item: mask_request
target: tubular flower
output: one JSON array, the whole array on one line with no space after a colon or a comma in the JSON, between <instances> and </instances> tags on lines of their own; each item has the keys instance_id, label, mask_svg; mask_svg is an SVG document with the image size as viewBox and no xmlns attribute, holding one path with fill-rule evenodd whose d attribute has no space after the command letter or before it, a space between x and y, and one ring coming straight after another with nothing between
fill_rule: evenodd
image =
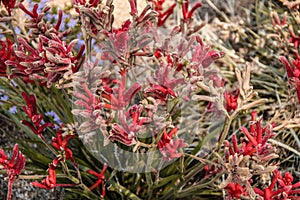
<instances>
[{"instance_id":1,"label":"tubular flower","mask_svg":"<svg viewBox=\"0 0 300 200\"><path fill-rule=\"evenodd\" d=\"M252 112L252 123L250 126L250 133L247 128L243 127L240 128L240 129L246 137L247 137L248 141L244 142L242 146L242 149L243 155L254 155L255 152L259 155L257 156L262 156L262 157L267 155L271 152L275 153L275 148L271 146L268 146L271 148L266 148L268 147L267 143L268 139L274 136L274 134L271 129L273 127L269 126L262 128L261 123L261 119L257 121L255 120L256 116L256 112Z\"/></svg>"},{"instance_id":2,"label":"tubular flower","mask_svg":"<svg viewBox=\"0 0 300 200\"><path fill-rule=\"evenodd\" d=\"M0 41L0 72L0 76L7 77L7 65L4 63L8 60L13 60L15 59L15 55L13 53L13 48L12 50L13 42L11 40L7 39L5 40L7 41Z\"/></svg>"},{"instance_id":3,"label":"tubular flower","mask_svg":"<svg viewBox=\"0 0 300 200\"><path fill-rule=\"evenodd\" d=\"M102 194L101 194L104 199L106 192L104 183L105 181L105 172L107 168L107 165L105 164L104 163L102 171L99 173L96 172L92 170L87 170L87 174L88 173L97 177L98 180L88 189L92 190L101 184L102 186Z\"/></svg>"},{"instance_id":4,"label":"tubular flower","mask_svg":"<svg viewBox=\"0 0 300 200\"><path fill-rule=\"evenodd\" d=\"M237 198L239 199L241 195L245 196L249 195L248 194L244 187L243 187L237 183L233 183L231 182L224 188L228 193L230 198L232 199Z\"/></svg>"},{"instance_id":5,"label":"tubular flower","mask_svg":"<svg viewBox=\"0 0 300 200\"><path fill-rule=\"evenodd\" d=\"M170 79L171 73L171 67L169 66L165 66L163 65L157 70L155 75L154 76L154 81L150 81L150 86L146 88L145 87L146 96L150 96L158 100L163 104L165 103L167 95L171 96L176 97L176 95L174 91L174 89L177 85L185 83L184 78L176 78Z\"/></svg>"},{"instance_id":6,"label":"tubular flower","mask_svg":"<svg viewBox=\"0 0 300 200\"><path fill-rule=\"evenodd\" d=\"M224 92L225 106L225 110L226 108L227 112L229 112L236 109L238 105L237 101L239 96L239 89L237 89L235 90L230 92L226 91Z\"/></svg>"},{"instance_id":7,"label":"tubular flower","mask_svg":"<svg viewBox=\"0 0 300 200\"><path fill-rule=\"evenodd\" d=\"M13 182L18 175L20 175L21 172L24 168L26 163L26 159L24 155L18 150L18 144L16 144L13 149L13 153L10 161L7 160L8 157L7 157L2 149L0 149L0 163L6 171L8 175L9 183L8 188L7 199L10 200L12 191Z\"/></svg>"},{"instance_id":8,"label":"tubular flower","mask_svg":"<svg viewBox=\"0 0 300 200\"><path fill-rule=\"evenodd\" d=\"M83 27L87 34L88 34L92 37L97 38L99 33L105 31L109 31L109 33L112 29L113 17L113 1L106 1L105 5L102 4L102 0L90 0L87 2L84 0L75 0L73 1L75 6L76 12L80 14L81 19Z\"/></svg>"},{"instance_id":9,"label":"tubular flower","mask_svg":"<svg viewBox=\"0 0 300 200\"><path fill-rule=\"evenodd\" d=\"M42 138L42 132L48 127L54 128L55 127L54 124L48 122L43 124L42 125L43 114L39 114L37 110L36 100L34 95L29 95L24 92L22 92L23 99L25 100L27 106L23 106L23 109L24 111L27 115L30 120L31 121L23 120L21 121L23 125L24 125L30 128L33 132L35 134Z\"/></svg>"},{"instance_id":10,"label":"tubular flower","mask_svg":"<svg viewBox=\"0 0 300 200\"><path fill-rule=\"evenodd\" d=\"M141 129L144 122L148 120L147 118L141 118L140 116L142 112L142 106L135 105L130 108L128 112L124 113L122 112L124 111L119 111L118 120L119 118L120 124L114 123L112 126L112 130L109 139L113 141L115 140L120 142L128 146L130 146L136 143L135 139L136 135Z\"/></svg>"},{"instance_id":11,"label":"tubular flower","mask_svg":"<svg viewBox=\"0 0 300 200\"><path fill-rule=\"evenodd\" d=\"M58 130L56 133L56 137L53 137L52 140L52 146L56 148L57 150L62 151L63 154L64 152L65 157L67 160L71 160L74 164L74 161L72 151L68 146L68 143L70 139L74 137L74 134L72 134L66 135L63 139L63 130Z\"/></svg>"},{"instance_id":12,"label":"tubular flower","mask_svg":"<svg viewBox=\"0 0 300 200\"><path fill-rule=\"evenodd\" d=\"M9 59L4 63L11 68L10 78L21 77L24 81L34 83L37 79L41 85L47 85L48 88L55 82L57 87L63 87L64 83L70 80L70 76L74 73L78 71L84 59L83 53L86 46L82 45L76 56L72 51L73 47L77 40L73 40L68 45L62 38L68 34L67 32L59 32L59 27L62 20L62 13L60 10L57 24L54 26L48 24L43 21L43 17L50 8L46 6L41 13L38 13L38 4L35 4L32 11L27 10L21 2L20 7L25 13L31 17L27 25L28 29L31 30L29 36L37 41L37 46L35 49L31 42L21 37L17 37L19 45L14 48L15 59Z\"/></svg>"},{"instance_id":13,"label":"tubular flower","mask_svg":"<svg viewBox=\"0 0 300 200\"><path fill-rule=\"evenodd\" d=\"M191 20L192 17L195 11L202 6L202 3L200 2L196 3L191 9L192 10L188 11L189 5L189 0L186 0L182 2L182 13L184 22L186 22L190 20Z\"/></svg>"},{"instance_id":14,"label":"tubular flower","mask_svg":"<svg viewBox=\"0 0 300 200\"><path fill-rule=\"evenodd\" d=\"M150 2L152 2L154 6L154 10L158 13L158 22L157 26L162 26L174 11L175 6L176 8L176 3L174 3L168 8L164 11L163 10L163 5L165 2L165 0L153 0Z\"/></svg>"},{"instance_id":15,"label":"tubular flower","mask_svg":"<svg viewBox=\"0 0 300 200\"><path fill-rule=\"evenodd\" d=\"M106 92L101 93L100 95L103 101L107 101L110 103L107 103L101 102L98 107L101 108L105 108L115 110L121 110L125 107L129 105L129 104L132 99L141 88L142 87L138 83L134 83L131 88L126 91L126 69L122 69L120 72L121 76L121 80L116 79L112 81L114 82L113 83L119 86L116 88L107 88L106 86Z\"/></svg>"},{"instance_id":16,"label":"tubular flower","mask_svg":"<svg viewBox=\"0 0 300 200\"><path fill-rule=\"evenodd\" d=\"M272 200L293 199L298 199L299 197L300 191L299 186L300 188L300 182L298 182L294 184L292 184L294 177L288 172L287 171L283 177L278 169L273 172L273 176L272 181L269 187L263 189L255 188L254 189L255 193L257 194L265 200ZM275 190L276 186L277 184L277 190L276 188Z\"/></svg>"},{"instance_id":17,"label":"tubular flower","mask_svg":"<svg viewBox=\"0 0 300 200\"><path fill-rule=\"evenodd\" d=\"M10 16L11 14L11 10L15 7L16 3L16 0L0 0L0 4L1 2L5 7L9 14Z\"/></svg>"},{"instance_id":18,"label":"tubular flower","mask_svg":"<svg viewBox=\"0 0 300 200\"><path fill-rule=\"evenodd\" d=\"M186 145L183 141L182 139L172 139L173 135L177 133L178 128L176 127L175 126L168 134L165 128L161 137L160 141L158 143L158 148L163 156L164 158L164 160L172 160L173 158L177 158L182 156L182 154L178 152L178 149L185 147Z\"/></svg>"},{"instance_id":19,"label":"tubular flower","mask_svg":"<svg viewBox=\"0 0 300 200\"><path fill-rule=\"evenodd\" d=\"M58 11L58 18L57 23L53 26L43 20L45 19L43 18L46 14L51 8L52 7L46 6L41 10L41 13L38 13L38 9L39 5L37 4L34 5L32 11L30 11L21 3L20 2L19 8L31 18L27 20L27 21L25 25L30 31L29 36L31 38L37 38L41 35L50 38L50 34L54 34L58 36L56 37L62 38L70 33L70 29L60 33L59 28L60 27L62 20L63 14L62 10Z\"/></svg>"},{"instance_id":20,"label":"tubular flower","mask_svg":"<svg viewBox=\"0 0 300 200\"><path fill-rule=\"evenodd\" d=\"M24 38L18 37L18 40L21 46L13 51L16 55L17 59L5 61L7 65L11 66L11 72L10 78L21 77L25 81L30 82L34 82L34 80L39 80L42 86L46 84L48 88L55 82L57 87L62 87L63 84L68 80L69 76L78 71L84 59L82 56L84 50L84 46L81 46L81 49L75 57L73 54L72 49L77 40L72 41L68 46L67 44L54 34L50 34L51 39L41 35L39 38L38 48L34 49Z\"/></svg>"},{"instance_id":21,"label":"tubular flower","mask_svg":"<svg viewBox=\"0 0 300 200\"><path fill-rule=\"evenodd\" d=\"M290 83L296 90L298 101L300 101L300 57L298 53L296 53L296 60L291 59L291 62L290 62L283 56L280 57L281 62L283 63L286 69L288 78L289 78Z\"/></svg>"},{"instance_id":22,"label":"tubular flower","mask_svg":"<svg viewBox=\"0 0 300 200\"><path fill-rule=\"evenodd\" d=\"M36 187L39 187L48 190L50 190L56 187L63 187L76 186L73 184L58 184L56 181L56 169L58 165L61 160L61 158L56 158L51 162L53 163L49 164L48 173L47 177L40 182L42 183L36 182L31 182L31 186L32 185Z\"/></svg>"}]
</instances>

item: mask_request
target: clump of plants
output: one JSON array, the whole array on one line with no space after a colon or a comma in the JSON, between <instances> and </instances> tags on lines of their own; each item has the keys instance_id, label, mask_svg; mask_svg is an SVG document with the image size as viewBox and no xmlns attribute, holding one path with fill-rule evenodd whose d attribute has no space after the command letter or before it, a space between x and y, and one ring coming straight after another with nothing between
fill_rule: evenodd
<instances>
[{"instance_id":1,"label":"clump of plants","mask_svg":"<svg viewBox=\"0 0 300 200\"><path fill-rule=\"evenodd\" d=\"M284 141L275 141L279 134L297 128L298 101L287 99L277 112L263 113L272 108L267 95L261 96L251 82L251 75L256 67L254 63L244 63L233 68L230 78L223 76L219 66L226 53L212 47L201 35L204 24L195 18L195 13L201 12L202 2L174 1L168 6L164 0L147 0L144 9L138 10L138 0L128 0L131 17L124 20L120 28L113 22L121 17L113 15L116 5L113 0L75 0L63 10L48 6L44 1L35 2L1 1L0 77L2 113L21 129L22 133L6 133L16 144L10 159L0 148L0 165L7 174L8 184L7 199L12 199L13 181L31 178L33 186L47 190L63 187L66 191L64 199L208 199L212 198L239 199L299 199L300 183L295 174L282 166L277 146L285 147ZM288 61L281 57L291 84L299 94L297 60ZM283 30L287 22L285 17L282 23L278 16L272 13L274 27ZM284 35L298 49L299 40L290 27L290 36ZM287 149L298 156L298 151L292 147ZM286 107L292 100L294 106L290 111ZM287 112L289 116L288 120L282 120Z\"/></svg>"}]
</instances>

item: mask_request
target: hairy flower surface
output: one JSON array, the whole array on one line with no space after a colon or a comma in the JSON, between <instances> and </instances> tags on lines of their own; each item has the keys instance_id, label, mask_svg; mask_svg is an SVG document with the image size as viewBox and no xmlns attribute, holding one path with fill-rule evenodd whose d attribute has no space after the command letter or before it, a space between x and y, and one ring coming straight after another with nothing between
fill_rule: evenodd
<instances>
[{"instance_id":1,"label":"hairy flower surface","mask_svg":"<svg viewBox=\"0 0 300 200\"><path fill-rule=\"evenodd\" d=\"M108 94L102 93L101 96L103 99L108 101L110 103L103 103L99 104L100 106L101 107L116 110L121 110L125 107L129 105L129 104L132 99L141 88L142 87L138 83L134 83L126 92L126 76L127 72L125 69L121 69L120 73L121 77L121 80L117 79L111 81L119 87L115 88L107 88Z\"/></svg>"},{"instance_id":2,"label":"hairy flower surface","mask_svg":"<svg viewBox=\"0 0 300 200\"><path fill-rule=\"evenodd\" d=\"M73 47L78 40L74 40L67 44L63 37L69 33L67 32L59 32L59 27L62 20L62 11L58 12L59 17L55 27L43 21L44 14L49 11L50 7L46 7L38 14L38 4L35 4L32 11L27 10L21 2L20 7L25 13L31 17L26 26L31 30L30 35L31 40L28 40L20 36L17 37L19 45L15 46L14 49L15 58L11 58L6 60L5 64L10 67L11 74L9 76L10 78L21 77L24 81L33 83L33 82L38 80L41 85L47 85L49 88L54 82L57 87L62 87L65 82L69 81L72 74L78 71L84 59L83 53L86 46L82 45L76 56L73 52Z\"/></svg>"},{"instance_id":3,"label":"hairy flower surface","mask_svg":"<svg viewBox=\"0 0 300 200\"><path fill-rule=\"evenodd\" d=\"M141 129L144 122L148 120L147 118L143 118L140 116L143 110L142 106L139 106L135 104L130 108L129 108L128 112L119 111L118 115L119 123L119 124L115 123L112 125L112 129L111 133L108 138L112 141L118 141L128 146L130 146L136 143L135 137L136 137L138 133Z\"/></svg>"},{"instance_id":4,"label":"hairy flower surface","mask_svg":"<svg viewBox=\"0 0 300 200\"><path fill-rule=\"evenodd\" d=\"M0 149L0 164L6 172L8 176L9 183L8 188L7 200L10 200L11 198L12 188L14 180L20 175L22 170L24 169L26 162L26 157L20 152L18 148L18 144L16 144L13 149L13 153L11 158L9 161L8 159L3 150L4 149Z\"/></svg>"},{"instance_id":5,"label":"hairy flower surface","mask_svg":"<svg viewBox=\"0 0 300 200\"><path fill-rule=\"evenodd\" d=\"M13 153L11 158L9 162L7 159L9 157L7 157L2 149L0 149L0 165L2 165L5 170L6 170L10 180L11 178L12 180L21 173L21 172L25 166L26 160L25 156L18 150L18 145L16 144L13 149Z\"/></svg>"},{"instance_id":6,"label":"hairy flower surface","mask_svg":"<svg viewBox=\"0 0 300 200\"><path fill-rule=\"evenodd\" d=\"M33 132L35 134L42 138L43 138L42 134L44 130L48 127L54 128L55 127L54 124L53 124L49 122L42 124L43 116L43 114L39 114L37 108L36 99L34 95L29 95L24 92L23 91L22 95L26 103L26 106L22 106L24 111L27 115L30 120L31 121L23 120L21 121L24 125L30 128Z\"/></svg>"}]
</instances>

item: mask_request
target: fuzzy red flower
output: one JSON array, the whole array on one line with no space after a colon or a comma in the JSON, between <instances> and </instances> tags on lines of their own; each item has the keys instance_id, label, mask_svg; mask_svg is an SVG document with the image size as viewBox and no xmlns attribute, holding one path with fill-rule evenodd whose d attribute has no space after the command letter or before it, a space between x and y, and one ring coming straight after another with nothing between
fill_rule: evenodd
<instances>
[{"instance_id":1,"label":"fuzzy red flower","mask_svg":"<svg viewBox=\"0 0 300 200\"><path fill-rule=\"evenodd\" d=\"M49 190L54 188L55 186L56 188L56 168L59 163L59 159L56 158L51 164L49 164L48 172L48 176L44 179L43 179L41 183L37 182L32 182L31 184L36 187L38 187Z\"/></svg>"},{"instance_id":2,"label":"fuzzy red flower","mask_svg":"<svg viewBox=\"0 0 300 200\"><path fill-rule=\"evenodd\" d=\"M155 83L154 81L150 81L151 86L145 88L146 95L154 98L162 103L166 101L167 94L168 95L175 97L176 95L174 91L174 90L177 85L185 83L184 78L175 78L171 79L170 77L172 77L171 72L171 67L162 65L156 72L154 76Z\"/></svg>"},{"instance_id":3,"label":"fuzzy red flower","mask_svg":"<svg viewBox=\"0 0 300 200\"><path fill-rule=\"evenodd\" d=\"M7 160L8 157L7 157L2 149L0 149L0 163L6 171L8 175L9 183L8 187L7 200L10 200L11 198L12 188L13 182L15 179L21 172L24 168L26 163L26 159L24 155L18 150L18 144L16 144L13 149L13 153L10 161Z\"/></svg>"},{"instance_id":4,"label":"fuzzy red flower","mask_svg":"<svg viewBox=\"0 0 300 200\"><path fill-rule=\"evenodd\" d=\"M287 171L283 177L278 169L273 172L273 176L272 181L269 187L265 188L262 190L258 188L254 188L254 191L259 195L265 199L263 200L270 200L295 199L299 199L300 191L300 189L296 189L300 187L300 182L298 182L294 184L292 184L293 180L293 176L289 173ZM277 189L275 189L276 187L275 187L277 183Z\"/></svg>"},{"instance_id":5,"label":"fuzzy red flower","mask_svg":"<svg viewBox=\"0 0 300 200\"><path fill-rule=\"evenodd\" d=\"M236 109L238 105L237 101L239 96L239 89L237 89L235 90L230 92L226 91L224 92L225 106L225 110L226 108L227 112L229 112Z\"/></svg>"},{"instance_id":6,"label":"fuzzy red flower","mask_svg":"<svg viewBox=\"0 0 300 200\"><path fill-rule=\"evenodd\" d=\"M54 128L55 127L54 124L53 124L49 122L42 124L43 114L39 114L37 108L36 99L34 95L29 95L24 92L22 92L23 99L25 100L27 106L23 106L23 109L24 111L27 115L30 120L31 121L23 120L21 121L23 125L24 125L30 128L33 132L35 134L42 138L42 132L48 127Z\"/></svg>"},{"instance_id":7,"label":"fuzzy red flower","mask_svg":"<svg viewBox=\"0 0 300 200\"><path fill-rule=\"evenodd\" d=\"M202 6L202 3L200 2L196 3L191 9L192 10L188 11L189 5L189 0L185 0L184 2L183 0L182 6L182 10L183 20L186 22L191 19L195 11Z\"/></svg>"},{"instance_id":8,"label":"fuzzy red flower","mask_svg":"<svg viewBox=\"0 0 300 200\"><path fill-rule=\"evenodd\" d=\"M102 186L102 194L101 194L104 199L106 192L104 184L105 180L105 172L107 168L107 165L105 164L104 163L102 171L99 173L96 172L92 170L87 170L87 174L88 173L97 177L99 179L88 189L92 190L101 184Z\"/></svg>"},{"instance_id":9,"label":"fuzzy red flower","mask_svg":"<svg viewBox=\"0 0 300 200\"><path fill-rule=\"evenodd\" d=\"M126 91L126 69L122 69L120 72L121 76L121 80L116 79L112 82L120 87L114 88L107 88L106 92L108 93L102 93L101 96L104 100L108 101L110 103L103 103L105 102L100 103L98 107L101 108L106 108L116 110L121 110L125 107L129 105L130 102L135 95L141 88L141 87L138 83L134 83L131 88Z\"/></svg>"},{"instance_id":10,"label":"fuzzy red flower","mask_svg":"<svg viewBox=\"0 0 300 200\"><path fill-rule=\"evenodd\" d=\"M142 112L142 106L135 105L130 108L128 112L124 113L122 112L124 111L119 111L118 120L119 118L120 124L115 123L112 127L111 136L110 134L109 139L113 141L114 140L118 141L128 146L130 146L136 143L135 138L137 133L141 130L142 126L147 119L148 118L144 118L140 117L140 116Z\"/></svg>"},{"instance_id":11,"label":"fuzzy red flower","mask_svg":"<svg viewBox=\"0 0 300 200\"><path fill-rule=\"evenodd\" d=\"M162 26L174 11L175 6L176 8L176 3L174 3L168 8L166 9L168 10L163 11L163 5L165 2L165 0L153 0L151 1L154 5L154 9L158 14L158 22L157 26Z\"/></svg>"},{"instance_id":12,"label":"fuzzy red flower","mask_svg":"<svg viewBox=\"0 0 300 200\"><path fill-rule=\"evenodd\" d=\"M11 14L11 10L15 7L16 1L17 0L0 0L0 4L1 2L5 7L9 14L10 16Z\"/></svg>"},{"instance_id":13,"label":"fuzzy red flower","mask_svg":"<svg viewBox=\"0 0 300 200\"><path fill-rule=\"evenodd\" d=\"M13 53L13 48L12 50L13 42L11 40L7 39L5 40L7 41L0 41L0 76L7 77L7 65L4 63L8 60L14 60L15 58L14 54Z\"/></svg>"},{"instance_id":14,"label":"fuzzy red flower","mask_svg":"<svg viewBox=\"0 0 300 200\"><path fill-rule=\"evenodd\" d=\"M47 177L40 182L42 183L36 182L31 182L31 186L32 185L36 187L39 187L48 190L50 190L56 187L63 187L76 186L73 184L58 184L56 181L57 177L56 176L56 169L58 165L61 160L61 158L58 158L58 157L54 159L50 165L49 163L48 173Z\"/></svg>"},{"instance_id":15,"label":"fuzzy red flower","mask_svg":"<svg viewBox=\"0 0 300 200\"><path fill-rule=\"evenodd\" d=\"M232 141L230 144L227 140L224 143L226 147L225 154L226 159L227 157L228 159L231 154L232 156L236 154L245 156L249 155L250 156L254 156L256 157L263 162L267 162L276 157L277 157L277 154L275 154L276 150L275 146L274 148L269 142L268 144L268 139L273 138L274 134L271 129L272 129L272 126L267 126L263 128L261 124L261 119L257 121L256 118L257 113L254 110L252 113L252 119L249 131L246 127L241 127L240 129L241 131L246 137L240 146L238 145L238 141L236 136L234 133L232 137Z\"/></svg>"},{"instance_id":16,"label":"fuzzy red flower","mask_svg":"<svg viewBox=\"0 0 300 200\"><path fill-rule=\"evenodd\" d=\"M178 152L178 149L185 147L186 145L183 141L182 139L172 139L173 135L177 133L178 129L177 127L174 127L168 134L165 128L161 137L160 141L158 143L158 148L162 154L164 158L164 160L170 160L174 158L177 158L182 156L182 154Z\"/></svg>"},{"instance_id":17,"label":"fuzzy red flower","mask_svg":"<svg viewBox=\"0 0 300 200\"><path fill-rule=\"evenodd\" d=\"M271 153L267 150L271 150L266 146L267 144L267 140L275 135L273 134L271 130L272 126L268 126L262 129L261 120L256 121L256 112L252 112L252 123L250 126L250 133L247 128L243 127L240 128L240 129L246 137L247 137L248 141L243 143L242 149L243 155L251 155L255 153L256 152L260 155L268 154ZM271 145L270 148L272 148Z\"/></svg>"},{"instance_id":18,"label":"fuzzy red flower","mask_svg":"<svg viewBox=\"0 0 300 200\"><path fill-rule=\"evenodd\" d=\"M234 183L230 182L225 188L225 189L228 193L231 198L240 198L241 195L247 195L247 191L242 186L237 183Z\"/></svg>"},{"instance_id":19,"label":"fuzzy red flower","mask_svg":"<svg viewBox=\"0 0 300 200\"><path fill-rule=\"evenodd\" d=\"M53 137L52 140L52 146L56 148L57 150L61 151L65 154L65 158L74 162L72 151L68 146L68 143L70 139L74 137L74 134L71 135L71 134L64 136L64 139L63 136L63 132L62 130L58 130L56 133L56 137Z\"/></svg>"}]
</instances>

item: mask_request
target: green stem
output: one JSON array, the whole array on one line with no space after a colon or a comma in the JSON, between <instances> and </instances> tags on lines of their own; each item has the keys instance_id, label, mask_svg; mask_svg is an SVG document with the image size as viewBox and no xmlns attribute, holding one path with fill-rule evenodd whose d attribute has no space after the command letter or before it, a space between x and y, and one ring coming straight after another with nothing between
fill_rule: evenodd
<instances>
[{"instance_id":1,"label":"green stem","mask_svg":"<svg viewBox=\"0 0 300 200\"><path fill-rule=\"evenodd\" d=\"M137 200L141 200L141 198L140 198L129 190L123 186L113 181L107 181L108 184L112 184L111 185L109 189L111 191L115 191L128 198L125 199Z\"/></svg>"}]
</instances>

